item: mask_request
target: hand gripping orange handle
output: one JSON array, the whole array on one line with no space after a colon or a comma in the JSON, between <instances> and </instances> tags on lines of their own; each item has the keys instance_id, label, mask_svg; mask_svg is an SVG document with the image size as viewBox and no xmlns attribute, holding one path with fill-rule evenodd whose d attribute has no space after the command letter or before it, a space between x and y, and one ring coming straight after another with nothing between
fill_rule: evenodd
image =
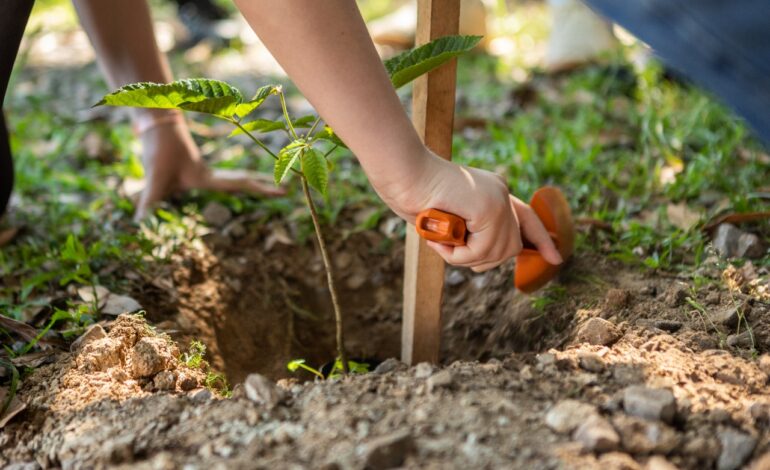
<instances>
[{"instance_id":1,"label":"hand gripping orange handle","mask_svg":"<svg viewBox=\"0 0 770 470\"><path fill-rule=\"evenodd\" d=\"M466 238L467 232L466 223L464 219L456 215L436 209L428 209L419 213L416 218L415 225L418 234L424 239L452 246L462 246L466 244Z\"/></svg>"}]
</instances>

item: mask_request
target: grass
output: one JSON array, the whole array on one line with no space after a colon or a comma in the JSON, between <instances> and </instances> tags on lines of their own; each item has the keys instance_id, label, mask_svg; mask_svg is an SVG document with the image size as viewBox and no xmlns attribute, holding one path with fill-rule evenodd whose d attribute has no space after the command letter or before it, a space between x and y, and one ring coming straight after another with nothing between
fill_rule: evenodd
<instances>
[{"instance_id":1,"label":"grass","mask_svg":"<svg viewBox=\"0 0 770 470\"><path fill-rule=\"evenodd\" d=\"M766 152L750 135L743 123L716 101L695 88L668 80L662 68L655 63L634 71L622 54L609 59L609 65L582 70L557 80L535 76L533 102L523 105L511 95L523 85L510 77L523 66L520 61L477 54L459 61L459 117L485 118L484 128L457 131L453 146L456 162L493 170L505 176L513 193L525 200L542 184L555 184L564 188L576 216L604 224L609 230L584 230L579 239L578 250L593 250L646 269L662 269L692 273L707 256L707 239L696 226L684 227L669 218L670 205L681 205L704 221L718 210L766 210L770 166ZM193 193L165 206L141 227L129 222L134 204L119 191L124 179L142 177L138 146L127 123L108 125L101 120L83 122L78 116L107 90L93 65L75 69L17 70L14 90L7 102L17 168L17 207L5 223L24 228L14 243L0 249L0 313L29 322L42 307L70 312L72 319L62 318L54 328L73 331L96 319L92 308L74 303L74 287L101 284L116 292L132 290L126 271L149 274L168 260L179 246L199 239L203 229L200 211L212 199L224 203L236 214L259 212L261 222L277 217L296 222L302 239L313 233L310 221L301 210L301 194L293 190L286 199L268 200L211 193ZM348 223L340 216L348 208L375 207L374 215L358 227L344 227L343 231L372 229L386 209L369 187L365 176L351 155L339 155L328 201L319 208L326 224ZM242 140L231 139L219 144L195 135L213 165L270 171L271 161L255 158ZM504 21L509 31L543 40L545 20L541 10L527 27ZM178 54L171 57L179 77L207 75L204 65L187 65ZM535 307L541 309L563 297L556 289L535 299ZM371 17L382 15L382 5L373 2L365 13ZM248 78L248 90L275 78ZM764 222L753 227L767 239L770 227ZM770 256L755 262L757 266L770 266ZM11 345L16 354L26 345ZM92 149L95 141L104 151ZM53 0L45 7L61 5Z\"/></svg>"}]
</instances>

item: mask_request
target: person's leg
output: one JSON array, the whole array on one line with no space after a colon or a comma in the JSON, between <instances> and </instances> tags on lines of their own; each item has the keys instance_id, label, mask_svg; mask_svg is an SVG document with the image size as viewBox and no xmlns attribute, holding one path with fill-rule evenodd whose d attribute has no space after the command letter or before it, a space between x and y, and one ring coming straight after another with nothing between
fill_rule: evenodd
<instances>
[{"instance_id":1,"label":"person's leg","mask_svg":"<svg viewBox=\"0 0 770 470\"><path fill-rule=\"evenodd\" d=\"M767 22L770 17L770 3L765 0L744 0L733 2L718 0L647 0L643 2L620 2L612 0L585 0L590 6L627 29L652 47L665 62L691 79L719 95L750 123L766 144L770 145L770 49L770 29Z\"/></svg>"},{"instance_id":2,"label":"person's leg","mask_svg":"<svg viewBox=\"0 0 770 470\"><path fill-rule=\"evenodd\" d=\"M4 100L10 77L24 30L35 0L3 0L0 4L0 105ZM0 216L4 213L12 191L14 178L12 156L4 116L0 109Z\"/></svg>"},{"instance_id":3,"label":"person's leg","mask_svg":"<svg viewBox=\"0 0 770 470\"><path fill-rule=\"evenodd\" d=\"M266 179L239 173L211 172L206 166L182 116L177 111L136 109L133 114L134 125L142 139L147 185L137 206L137 218L142 218L153 204L179 190L206 189L274 195L283 194ZM149 8L146 1L136 0L73 0L79 17L93 44L110 87L115 88L131 83L144 81L159 82L168 82L172 80L172 75L165 57L159 50L156 43Z\"/></svg>"}]
</instances>

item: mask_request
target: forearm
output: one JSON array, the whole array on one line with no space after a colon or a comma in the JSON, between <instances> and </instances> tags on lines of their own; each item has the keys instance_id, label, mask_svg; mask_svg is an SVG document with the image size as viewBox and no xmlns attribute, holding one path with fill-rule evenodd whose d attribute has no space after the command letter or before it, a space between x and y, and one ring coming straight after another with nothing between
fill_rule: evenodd
<instances>
[{"instance_id":1,"label":"forearm","mask_svg":"<svg viewBox=\"0 0 770 470\"><path fill-rule=\"evenodd\" d=\"M115 88L131 83L146 81L164 83L172 80L172 75L165 57L159 50L156 43L149 7L145 0L72 0L81 22L88 35L96 52L99 63L110 87ZM169 114L168 111L134 109L134 117Z\"/></svg>"},{"instance_id":2,"label":"forearm","mask_svg":"<svg viewBox=\"0 0 770 470\"><path fill-rule=\"evenodd\" d=\"M379 58L354 0L283 0L279 2L268 0L235 0L238 6L252 27L298 87L326 121L342 138L358 158L373 184L379 190L385 186L403 184L415 179L426 153L393 88Z\"/></svg>"}]
</instances>

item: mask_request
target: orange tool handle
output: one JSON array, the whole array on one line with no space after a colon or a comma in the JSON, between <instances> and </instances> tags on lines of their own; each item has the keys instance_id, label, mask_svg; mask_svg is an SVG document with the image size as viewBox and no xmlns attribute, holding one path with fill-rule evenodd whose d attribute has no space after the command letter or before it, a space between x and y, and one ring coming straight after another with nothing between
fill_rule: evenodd
<instances>
[{"instance_id":1,"label":"orange tool handle","mask_svg":"<svg viewBox=\"0 0 770 470\"><path fill-rule=\"evenodd\" d=\"M428 240L451 246L464 246L466 243L467 230L465 220L457 215L446 212L436 209L428 209L418 213L415 224L416 230L421 237Z\"/></svg>"}]
</instances>

